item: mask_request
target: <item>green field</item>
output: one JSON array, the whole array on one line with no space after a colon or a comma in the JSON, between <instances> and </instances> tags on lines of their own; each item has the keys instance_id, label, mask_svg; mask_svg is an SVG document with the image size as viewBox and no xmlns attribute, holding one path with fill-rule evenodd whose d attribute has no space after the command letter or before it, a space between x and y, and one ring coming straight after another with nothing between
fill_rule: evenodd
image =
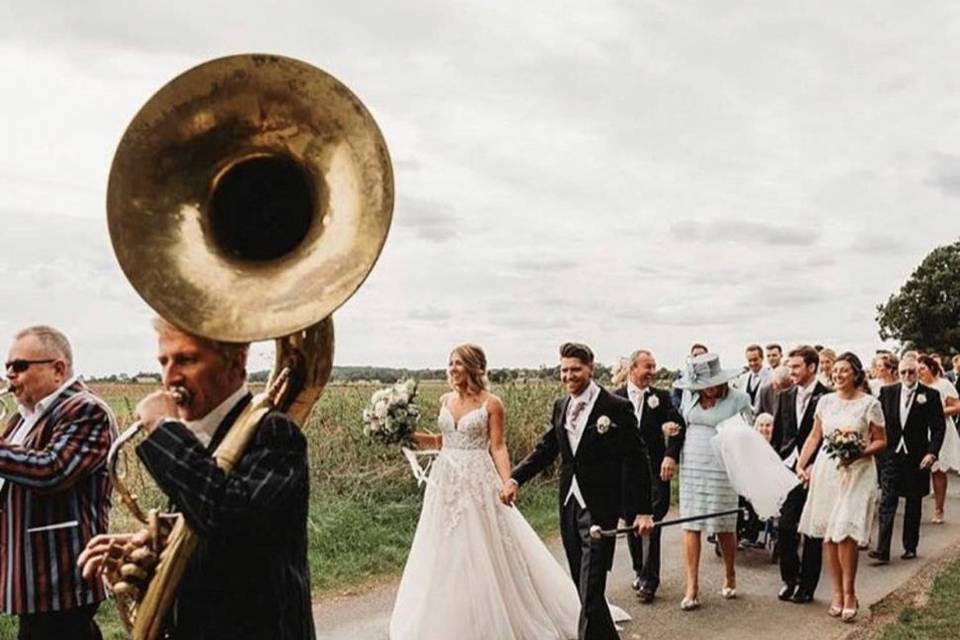
<instances>
[{"instance_id":1,"label":"green field","mask_svg":"<svg viewBox=\"0 0 960 640\"><path fill-rule=\"evenodd\" d=\"M315 597L355 590L370 582L400 574L414 533L422 496L398 447L387 447L370 441L362 432L361 413L376 386L360 384L334 385L327 388L306 424L312 480L309 519L309 561ZM494 385L493 391L503 399L507 412L507 442L515 460L530 450L548 422L553 399L562 392L559 384L540 383ZM545 536L557 529L555 480L547 476L524 488L519 506L536 530ZM129 422L132 408L140 397L154 388L147 385L93 385L114 409L122 425ZM422 409L421 429L434 430L439 398L448 388L438 381L421 384L418 401ZM163 506L164 502L145 473L140 473L135 455L128 457L130 482L145 506ZM111 605L102 607L98 618L107 638L125 638ZM111 527L115 530L132 530L134 524L115 499ZM15 623L0 616L0 640L15 637Z\"/></svg>"}]
</instances>

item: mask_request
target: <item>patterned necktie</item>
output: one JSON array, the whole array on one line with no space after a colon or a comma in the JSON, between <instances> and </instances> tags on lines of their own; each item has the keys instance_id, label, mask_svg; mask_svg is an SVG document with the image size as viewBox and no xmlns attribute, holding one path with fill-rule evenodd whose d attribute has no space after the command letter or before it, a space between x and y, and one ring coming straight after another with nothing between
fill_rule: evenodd
<instances>
[{"instance_id":1,"label":"patterned necktie","mask_svg":"<svg viewBox=\"0 0 960 640\"><path fill-rule=\"evenodd\" d=\"M575 404L569 414L569 419L571 426L575 428L575 424L577 420L587 406L586 400L578 400Z\"/></svg>"}]
</instances>

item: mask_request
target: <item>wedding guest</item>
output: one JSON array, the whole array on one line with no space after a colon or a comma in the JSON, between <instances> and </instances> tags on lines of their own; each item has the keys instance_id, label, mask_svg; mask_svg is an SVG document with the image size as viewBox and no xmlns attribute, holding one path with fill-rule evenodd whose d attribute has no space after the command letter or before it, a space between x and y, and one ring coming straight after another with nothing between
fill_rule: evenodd
<instances>
[{"instance_id":1,"label":"wedding guest","mask_svg":"<svg viewBox=\"0 0 960 640\"><path fill-rule=\"evenodd\" d=\"M769 381L760 388L756 404L756 411L759 413L775 413L779 396L792 386L791 372L787 366L782 365L774 369Z\"/></svg>"},{"instance_id":2,"label":"wedding guest","mask_svg":"<svg viewBox=\"0 0 960 640\"><path fill-rule=\"evenodd\" d=\"M824 347L819 352L819 369L818 378L821 384L831 389L833 388L832 372L834 363L837 359L837 355L832 349Z\"/></svg>"},{"instance_id":3,"label":"wedding guest","mask_svg":"<svg viewBox=\"0 0 960 640\"><path fill-rule=\"evenodd\" d=\"M858 564L858 544L868 540L877 472L871 457L884 450L886 444L883 412L877 399L863 391L865 373L857 355L847 352L834 359L833 376L836 392L822 396L817 404L813 428L805 443L797 465L798 475L809 487L809 493L799 524L799 531L805 535L824 539L824 549L832 581L832 596L828 614L849 623L857 616L859 605L855 587ZM838 461L825 455L818 455L814 464L810 464L822 442L837 430L854 428L865 445L859 455Z\"/></svg>"},{"instance_id":4,"label":"wedding guest","mask_svg":"<svg viewBox=\"0 0 960 640\"><path fill-rule=\"evenodd\" d=\"M955 386L960 390L960 354L958 354L953 356L952 361L952 371L948 372L948 378L951 379Z\"/></svg>"},{"instance_id":5,"label":"wedding guest","mask_svg":"<svg viewBox=\"0 0 960 640\"><path fill-rule=\"evenodd\" d=\"M685 398L681 413L687 426L680 462L680 515L685 517L738 508L738 495L732 486L723 463L712 446L711 440L717 433L716 427L725 420L738 414L743 415L748 424L753 423L749 396L729 386L729 382L739 375L739 371L722 369L718 354L707 353L689 358L684 377L673 385L690 392ZM683 524L684 553L686 568L686 586L681 605L683 612L700 608L699 565L701 550L701 533L715 534L723 556L725 576L721 597L731 599L736 597L736 581L735 564L737 515L731 515Z\"/></svg>"},{"instance_id":6,"label":"wedding guest","mask_svg":"<svg viewBox=\"0 0 960 640\"><path fill-rule=\"evenodd\" d=\"M767 365L770 370L775 370L781 366L782 356L782 347L776 343L766 344L766 359Z\"/></svg>"},{"instance_id":7,"label":"wedding guest","mask_svg":"<svg viewBox=\"0 0 960 640\"><path fill-rule=\"evenodd\" d=\"M745 348L746 369L736 380L732 386L748 395L752 407L755 411L759 388L770 379L770 370L763 367L764 352L761 346L757 344L751 344Z\"/></svg>"},{"instance_id":8,"label":"wedding guest","mask_svg":"<svg viewBox=\"0 0 960 640\"><path fill-rule=\"evenodd\" d=\"M879 529L877 545L868 555L879 563L888 563L895 514L900 497L905 498L905 507L902 537L904 552L901 559L916 559L919 540L922 498L930 493L930 470L940 452L945 436L945 422L939 392L918 382L918 360L914 354L906 353L899 363L900 383L882 387L879 398L885 418L887 437L886 450L878 457L879 463L881 494L879 510Z\"/></svg>"},{"instance_id":9,"label":"wedding guest","mask_svg":"<svg viewBox=\"0 0 960 640\"><path fill-rule=\"evenodd\" d=\"M684 422L671 400L669 392L651 386L658 367L654 356L650 351L641 349L634 352L629 359L627 382L614 393L628 399L633 406L639 427L637 434L641 437L649 456L652 479L652 504L654 521L662 520L670 507L670 481L674 473L683 441ZM661 530L658 526L647 536L638 536L631 530L627 539L635 574L633 585L643 603L652 603L660 583L660 550Z\"/></svg>"},{"instance_id":10,"label":"wedding guest","mask_svg":"<svg viewBox=\"0 0 960 640\"><path fill-rule=\"evenodd\" d=\"M774 427L774 416L769 413L765 412L759 414L754 421L754 428L769 442L771 441Z\"/></svg>"},{"instance_id":11,"label":"wedding guest","mask_svg":"<svg viewBox=\"0 0 960 640\"><path fill-rule=\"evenodd\" d=\"M774 430L771 442L787 466L796 471L796 462L814 426L818 402L831 391L818 380L819 355L814 348L804 345L795 348L788 353L788 364L794 386L780 395L774 419ZM801 483L790 492L781 507L777 552L782 584L777 596L781 600L804 604L812 601L820 577L822 565L822 539L805 535L800 555L799 521L808 497L808 488ZM810 463L816 459L818 451L814 450Z\"/></svg>"},{"instance_id":12,"label":"wedding guest","mask_svg":"<svg viewBox=\"0 0 960 640\"><path fill-rule=\"evenodd\" d=\"M872 364L873 377L870 381L871 392L875 397L879 396L880 389L884 386L898 383L897 371L898 373L899 360L895 354L887 351L880 351L874 358Z\"/></svg>"},{"instance_id":13,"label":"wedding guest","mask_svg":"<svg viewBox=\"0 0 960 640\"><path fill-rule=\"evenodd\" d=\"M685 392L681 389L674 386L671 390L671 399L674 407L679 407L682 405ZM691 357L705 354L709 351L708 347L701 343L694 343L690 349L688 357ZM674 379L674 382L682 377L682 370L677 373Z\"/></svg>"},{"instance_id":14,"label":"wedding guest","mask_svg":"<svg viewBox=\"0 0 960 640\"><path fill-rule=\"evenodd\" d=\"M955 386L942 376L942 370L939 363L931 356L920 355L918 359L918 378L921 383L939 391L945 418L945 434L943 443L937 459L931 468L931 477L935 502L935 514L932 520L934 524L943 524L945 500L948 482L947 471L960 471L960 438L955 425L956 416L960 410L960 396Z\"/></svg>"},{"instance_id":15,"label":"wedding guest","mask_svg":"<svg viewBox=\"0 0 960 640\"><path fill-rule=\"evenodd\" d=\"M616 364L612 367L610 386L615 389L622 387L628 379L630 366L630 359L626 357L621 357Z\"/></svg>"}]
</instances>

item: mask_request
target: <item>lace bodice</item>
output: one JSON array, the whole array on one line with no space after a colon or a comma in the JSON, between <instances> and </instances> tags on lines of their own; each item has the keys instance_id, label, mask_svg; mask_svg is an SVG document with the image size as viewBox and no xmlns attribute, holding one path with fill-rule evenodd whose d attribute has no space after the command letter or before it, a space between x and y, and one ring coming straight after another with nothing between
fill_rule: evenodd
<instances>
[{"instance_id":1,"label":"lace bodice","mask_svg":"<svg viewBox=\"0 0 960 640\"><path fill-rule=\"evenodd\" d=\"M449 409L444 404L440 410L438 418L438 425L443 436L443 447L453 449L487 450L489 446L488 419L488 413L485 405L467 412L455 423L453 416Z\"/></svg>"}]
</instances>

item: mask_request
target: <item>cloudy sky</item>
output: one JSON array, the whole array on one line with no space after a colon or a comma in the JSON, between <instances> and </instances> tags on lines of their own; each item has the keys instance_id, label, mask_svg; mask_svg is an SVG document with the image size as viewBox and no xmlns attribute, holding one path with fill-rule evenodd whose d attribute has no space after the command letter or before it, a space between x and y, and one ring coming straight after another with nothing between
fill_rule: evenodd
<instances>
[{"instance_id":1,"label":"cloudy sky","mask_svg":"<svg viewBox=\"0 0 960 640\"><path fill-rule=\"evenodd\" d=\"M950 2L741 2L736 10L709 1L601 2L250 2L56 2L0 2L0 302L0 343L28 322L55 323L73 338L83 374L154 369L150 311L123 278L109 245L104 205L108 171L117 142L140 105L165 82L196 63L226 54L261 51L299 57L336 75L362 99L383 129L395 166L397 199L393 227L381 258L363 288L336 314L338 363L443 367L449 347L463 340L485 345L492 367L553 364L558 343L571 338L591 343L604 363L641 345L655 350L662 364L677 366L692 341L704 341L733 364L748 341L815 341L868 355L879 345L874 308L896 290L928 251L958 237L960 192L960 6ZM268 359L261 349L252 366L266 369Z\"/></svg>"}]
</instances>

